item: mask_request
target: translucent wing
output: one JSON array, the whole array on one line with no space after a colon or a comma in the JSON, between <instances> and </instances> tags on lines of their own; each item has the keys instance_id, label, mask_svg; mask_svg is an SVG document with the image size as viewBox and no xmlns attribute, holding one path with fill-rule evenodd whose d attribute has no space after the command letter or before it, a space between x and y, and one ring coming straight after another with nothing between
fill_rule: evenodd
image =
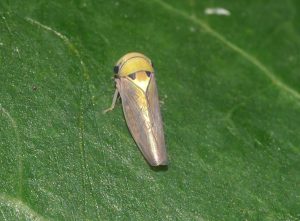
<instances>
[{"instance_id":1,"label":"translucent wing","mask_svg":"<svg viewBox=\"0 0 300 221\"><path fill-rule=\"evenodd\" d=\"M164 138L163 129L160 111L156 85L154 75L151 73L151 77L146 93L127 78L121 78L116 80L117 84L117 88L121 96L123 109L126 121L129 129L133 137L139 148L150 165L154 166L163 165L167 165L167 157Z\"/></svg>"}]
</instances>

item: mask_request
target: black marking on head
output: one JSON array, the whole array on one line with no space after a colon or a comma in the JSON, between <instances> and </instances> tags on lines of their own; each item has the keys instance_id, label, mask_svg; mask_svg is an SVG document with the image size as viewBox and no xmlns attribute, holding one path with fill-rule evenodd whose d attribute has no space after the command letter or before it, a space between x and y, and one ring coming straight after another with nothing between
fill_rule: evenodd
<instances>
[{"instance_id":1,"label":"black marking on head","mask_svg":"<svg viewBox=\"0 0 300 221\"><path fill-rule=\"evenodd\" d=\"M151 72L147 71L146 72L147 76L150 77L151 76Z\"/></svg>"},{"instance_id":2,"label":"black marking on head","mask_svg":"<svg viewBox=\"0 0 300 221\"><path fill-rule=\"evenodd\" d=\"M134 73L129 75L128 76L133 80L135 80L136 76L136 74Z\"/></svg>"},{"instance_id":3,"label":"black marking on head","mask_svg":"<svg viewBox=\"0 0 300 221\"><path fill-rule=\"evenodd\" d=\"M114 66L114 70L113 68L114 73L116 73L116 75L119 71L119 66Z\"/></svg>"}]
</instances>

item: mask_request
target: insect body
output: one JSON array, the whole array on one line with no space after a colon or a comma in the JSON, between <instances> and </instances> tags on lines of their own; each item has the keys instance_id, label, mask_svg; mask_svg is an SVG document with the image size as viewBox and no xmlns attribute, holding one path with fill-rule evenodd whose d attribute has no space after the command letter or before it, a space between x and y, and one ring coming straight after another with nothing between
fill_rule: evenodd
<instances>
[{"instance_id":1,"label":"insect body","mask_svg":"<svg viewBox=\"0 0 300 221\"><path fill-rule=\"evenodd\" d=\"M134 139L143 155L151 166L167 165L168 164L161 116L157 89L154 71L152 63L149 58L142 54L133 52L135 53L129 53L123 56L116 64L114 71L116 74L116 89L111 107L104 112L114 109L118 94L120 94L122 101L123 110L128 127Z\"/></svg>"}]
</instances>

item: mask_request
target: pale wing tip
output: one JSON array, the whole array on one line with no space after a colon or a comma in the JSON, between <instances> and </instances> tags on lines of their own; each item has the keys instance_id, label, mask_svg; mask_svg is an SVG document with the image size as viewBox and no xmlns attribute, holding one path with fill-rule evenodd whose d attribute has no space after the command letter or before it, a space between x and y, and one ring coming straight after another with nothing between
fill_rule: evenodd
<instances>
[{"instance_id":1,"label":"pale wing tip","mask_svg":"<svg viewBox=\"0 0 300 221\"><path fill-rule=\"evenodd\" d=\"M163 166L167 166L168 164L168 159L165 147L161 148L154 147L156 148L146 149L147 150L143 149L142 152L143 154L145 159L146 159L150 166L155 167Z\"/></svg>"},{"instance_id":2,"label":"pale wing tip","mask_svg":"<svg viewBox=\"0 0 300 221\"><path fill-rule=\"evenodd\" d=\"M164 158L153 160L155 159L149 160L148 159L149 164L154 167L165 166L169 165L168 164L168 161L166 157L162 157Z\"/></svg>"}]
</instances>

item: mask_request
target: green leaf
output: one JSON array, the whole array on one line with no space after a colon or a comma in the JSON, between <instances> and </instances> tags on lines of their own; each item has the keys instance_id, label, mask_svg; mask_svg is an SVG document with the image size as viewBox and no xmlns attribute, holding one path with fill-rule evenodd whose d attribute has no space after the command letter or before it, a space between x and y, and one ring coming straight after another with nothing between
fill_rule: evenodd
<instances>
[{"instance_id":1,"label":"green leaf","mask_svg":"<svg viewBox=\"0 0 300 221\"><path fill-rule=\"evenodd\" d=\"M70 2L64 1L32 1L0 1L0 12L0 216L1 220L222 220L299 220L300 142L300 28L300 4L297 0L275 1L219 1L215 0L191 1L170 0L108 1L79 0ZM103 115L101 111L109 106L114 92L112 67L121 56L130 51L142 52L151 58L155 63L167 145L170 164L167 170L153 170L146 164L127 128L119 102L113 112ZM221 7L231 12L229 16L205 14L205 9Z\"/></svg>"}]
</instances>

